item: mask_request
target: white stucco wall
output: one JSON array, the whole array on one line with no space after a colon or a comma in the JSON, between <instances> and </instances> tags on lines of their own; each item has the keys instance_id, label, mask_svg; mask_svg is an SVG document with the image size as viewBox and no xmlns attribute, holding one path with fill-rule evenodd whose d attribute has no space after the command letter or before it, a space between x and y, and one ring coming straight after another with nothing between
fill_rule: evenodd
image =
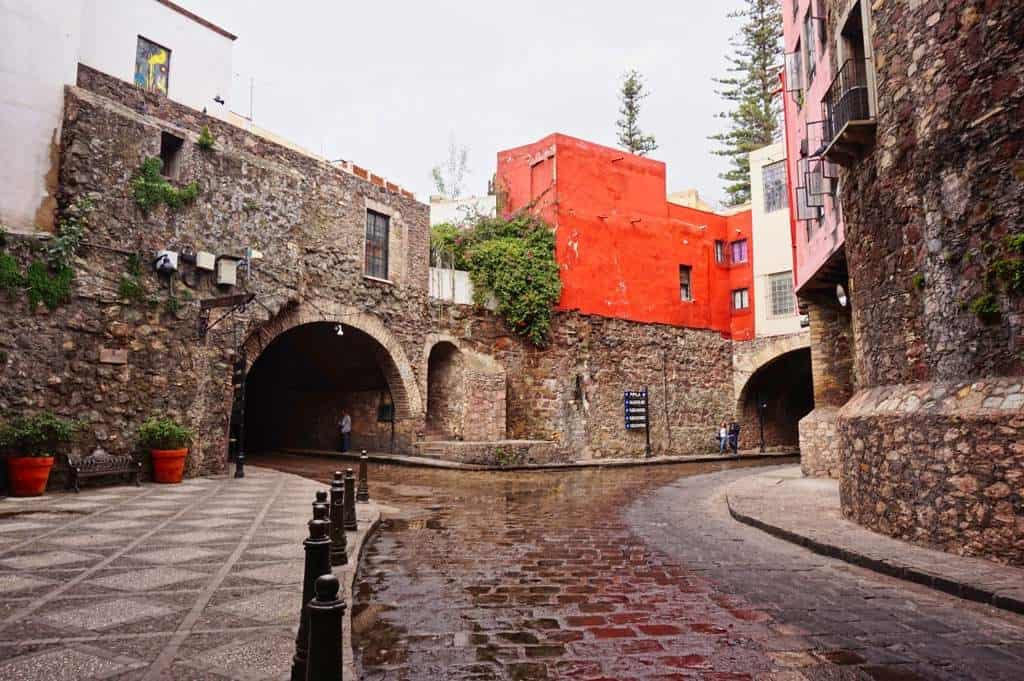
<instances>
[{"instance_id":1,"label":"white stucco wall","mask_svg":"<svg viewBox=\"0 0 1024 681\"><path fill-rule=\"evenodd\" d=\"M232 72L231 39L154 0L0 0L0 159L0 222L8 231L23 232L51 228L56 174L56 149L62 118L64 85L75 84L78 62L133 83L137 38L140 34L170 49L169 98L220 117L227 118ZM223 107L212 101L217 94L225 100Z\"/></svg>"},{"instance_id":2,"label":"white stucco wall","mask_svg":"<svg viewBox=\"0 0 1024 681\"><path fill-rule=\"evenodd\" d=\"M477 215L492 217L496 215L496 197L492 195L477 197L467 197L454 200L431 197L430 204L430 222L431 226L444 223L449 223L458 225L466 221L470 217Z\"/></svg>"},{"instance_id":3,"label":"white stucco wall","mask_svg":"<svg viewBox=\"0 0 1024 681\"><path fill-rule=\"evenodd\" d=\"M36 216L50 195L47 185L47 175L51 169L51 145L57 142L62 118L63 86L75 79L81 20L82 0L0 0L0 147L3 161L0 165L0 224L10 231L31 231L36 223Z\"/></svg>"},{"instance_id":4,"label":"white stucco wall","mask_svg":"<svg viewBox=\"0 0 1024 681\"><path fill-rule=\"evenodd\" d=\"M800 319L795 307L792 315L777 317L771 316L771 302L769 296L769 275L785 272L792 273L793 261L789 213L786 207L769 213L765 211L765 202L762 170L764 166L785 159L785 148L781 142L750 152L753 265L755 308L755 332L757 336L768 336L800 332Z\"/></svg>"},{"instance_id":5,"label":"white stucco wall","mask_svg":"<svg viewBox=\"0 0 1024 681\"><path fill-rule=\"evenodd\" d=\"M129 3L118 0L83 0L80 61L98 70L129 82L134 82L137 39L140 35L170 50L170 69L168 81L168 98L198 110L206 108L208 113L226 120L229 112L232 77L232 40L225 36L154 0L135 0ZM214 102L214 97L219 95L225 102L224 106Z\"/></svg>"}]
</instances>

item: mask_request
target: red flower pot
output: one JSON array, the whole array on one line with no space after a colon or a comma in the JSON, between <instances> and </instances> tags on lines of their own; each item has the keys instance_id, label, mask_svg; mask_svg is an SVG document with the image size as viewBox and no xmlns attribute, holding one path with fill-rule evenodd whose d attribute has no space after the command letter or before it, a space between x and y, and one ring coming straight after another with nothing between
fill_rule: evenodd
<instances>
[{"instance_id":1,"label":"red flower pot","mask_svg":"<svg viewBox=\"0 0 1024 681\"><path fill-rule=\"evenodd\" d=\"M41 496L45 491L50 471L53 465L54 459L51 455L47 457L8 457L7 462L12 495L17 497L36 496Z\"/></svg>"},{"instance_id":2,"label":"red flower pot","mask_svg":"<svg viewBox=\"0 0 1024 681\"><path fill-rule=\"evenodd\" d=\"M153 469L153 481L159 483L181 483L183 476L186 457L188 453L188 448L172 450L151 450Z\"/></svg>"}]
</instances>

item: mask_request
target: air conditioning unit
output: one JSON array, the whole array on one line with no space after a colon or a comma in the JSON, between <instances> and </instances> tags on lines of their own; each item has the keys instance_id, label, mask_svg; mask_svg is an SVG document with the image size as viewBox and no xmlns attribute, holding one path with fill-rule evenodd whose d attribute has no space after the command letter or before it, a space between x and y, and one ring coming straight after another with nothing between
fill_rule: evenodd
<instances>
[{"instance_id":1,"label":"air conditioning unit","mask_svg":"<svg viewBox=\"0 0 1024 681\"><path fill-rule=\"evenodd\" d=\"M217 285L228 286L235 286L237 282L237 275L238 259L230 257L222 256L216 260L216 271L215 280Z\"/></svg>"}]
</instances>

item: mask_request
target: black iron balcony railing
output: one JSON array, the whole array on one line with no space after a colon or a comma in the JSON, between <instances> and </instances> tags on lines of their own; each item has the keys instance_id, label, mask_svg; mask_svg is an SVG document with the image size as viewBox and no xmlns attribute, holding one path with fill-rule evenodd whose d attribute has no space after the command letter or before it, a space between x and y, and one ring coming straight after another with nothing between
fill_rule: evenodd
<instances>
[{"instance_id":1,"label":"black iron balcony railing","mask_svg":"<svg viewBox=\"0 0 1024 681\"><path fill-rule=\"evenodd\" d=\"M870 66L869 62L863 59L851 59L844 63L828 88L822 103L824 119L824 139L827 149L824 155L840 162L849 159L853 148L865 145L873 135L874 118L870 105L868 70ZM869 135L866 127L872 130Z\"/></svg>"}]
</instances>

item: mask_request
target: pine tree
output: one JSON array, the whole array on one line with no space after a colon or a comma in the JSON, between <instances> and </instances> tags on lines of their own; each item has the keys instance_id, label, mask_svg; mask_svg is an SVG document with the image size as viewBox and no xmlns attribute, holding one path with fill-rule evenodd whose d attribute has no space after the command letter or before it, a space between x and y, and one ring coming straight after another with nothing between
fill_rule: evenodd
<instances>
[{"instance_id":1,"label":"pine tree","mask_svg":"<svg viewBox=\"0 0 1024 681\"><path fill-rule=\"evenodd\" d=\"M640 102L648 96L642 77L636 70L630 70L624 74L622 84L619 95L621 104L620 111L622 117L617 122L619 145L630 152L642 156L656 149L657 145L654 137L650 135L644 135L638 125Z\"/></svg>"},{"instance_id":2,"label":"pine tree","mask_svg":"<svg viewBox=\"0 0 1024 681\"><path fill-rule=\"evenodd\" d=\"M745 0L746 8L729 14L730 18L744 19L740 32L729 42L734 51L728 58L730 75L715 81L722 88L716 93L733 105L732 111L718 115L730 121L728 131L711 137L722 146L715 154L730 158L731 169L718 176L726 182L727 204L733 206L743 204L750 200L750 173L748 152L775 142L780 132L781 102L777 94L779 87L778 73L782 58L782 19L781 6L778 0Z\"/></svg>"}]
</instances>

